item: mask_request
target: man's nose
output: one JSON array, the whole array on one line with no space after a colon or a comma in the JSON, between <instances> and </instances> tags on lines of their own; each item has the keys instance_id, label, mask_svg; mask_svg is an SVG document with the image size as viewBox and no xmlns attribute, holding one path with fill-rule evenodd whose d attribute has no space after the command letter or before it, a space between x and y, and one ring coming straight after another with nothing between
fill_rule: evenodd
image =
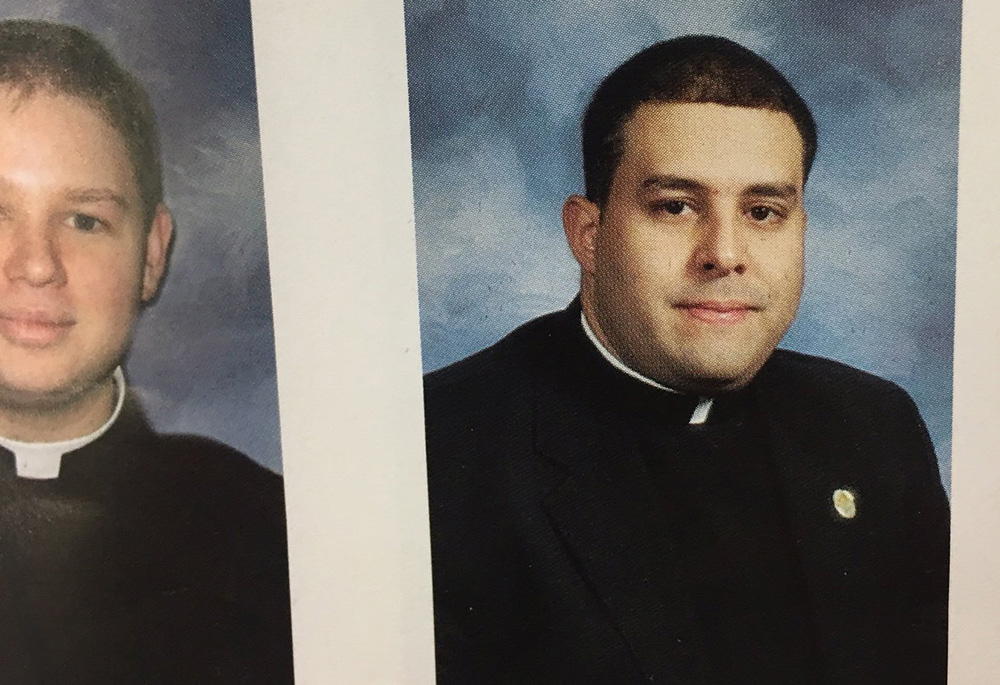
<instances>
[{"instance_id":1,"label":"man's nose","mask_svg":"<svg viewBox=\"0 0 1000 685\"><path fill-rule=\"evenodd\" d=\"M24 221L15 226L10 224L0 229L0 243L6 242L3 269L4 274L8 280L21 282L36 287L61 284L65 282L65 271L58 236L46 226L35 222Z\"/></svg>"},{"instance_id":2,"label":"man's nose","mask_svg":"<svg viewBox=\"0 0 1000 685\"><path fill-rule=\"evenodd\" d=\"M746 247L746 228L743 224L743 217L736 211L713 211L702 218L698 226L697 242L692 257L691 268L700 275L710 277L720 277L732 273L741 274L745 272L747 260Z\"/></svg>"}]
</instances>

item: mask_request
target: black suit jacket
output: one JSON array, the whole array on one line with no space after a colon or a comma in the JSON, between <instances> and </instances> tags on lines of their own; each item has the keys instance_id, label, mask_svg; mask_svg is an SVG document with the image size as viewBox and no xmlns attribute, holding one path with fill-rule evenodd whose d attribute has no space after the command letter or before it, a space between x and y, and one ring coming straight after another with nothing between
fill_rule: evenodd
<instances>
[{"instance_id":1,"label":"black suit jacket","mask_svg":"<svg viewBox=\"0 0 1000 685\"><path fill-rule=\"evenodd\" d=\"M580 373L579 354L594 354L580 329L578 306L531 321L489 349L426 377L425 395L438 683L718 683L703 646L713 619L728 606L696 611L672 563L676 550L675 522L665 515L661 494L638 454L634 434L614 429ZM892 683L943 683L945 679L949 511L931 443L912 400L894 384L835 362L778 350L752 382L754 403L763 417L783 507L790 524L821 663L815 682ZM835 512L831 493L846 486L857 493L858 516L847 520ZM781 654L774 654L774 683L785 683Z\"/></svg>"},{"instance_id":2,"label":"black suit jacket","mask_svg":"<svg viewBox=\"0 0 1000 685\"><path fill-rule=\"evenodd\" d=\"M13 456L0 449L0 681L6 685L71 685L88 683L238 683L281 684L293 681L285 524L282 479L226 445L198 437L156 435L131 398L116 422L99 440L64 456L58 480L32 481L15 476Z\"/></svg>"}]
</instances>

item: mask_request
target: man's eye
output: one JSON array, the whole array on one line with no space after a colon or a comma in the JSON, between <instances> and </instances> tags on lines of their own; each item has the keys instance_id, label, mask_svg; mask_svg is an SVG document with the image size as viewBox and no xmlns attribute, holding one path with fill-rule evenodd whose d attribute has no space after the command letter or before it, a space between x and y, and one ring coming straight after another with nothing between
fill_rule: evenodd
<instances>
[{"instance_id":1,"label":"man's eye","mask_svg":"<svg viewBox=\"0 0 1000 685\"><path fill-rule=\"evenodd\" d=\"M78 230L85 232L93 232L101 226L102 222L95 217L84 214L74 214L71 218L72 226Z\"/></svg>"},{"instance_id":2,"label":"man's eye","mask_svg":"<svg viewBox=\"0 0 1000 685\"><path fill-rule=\"evenodd\" d=\"M688 204L681 200L668 200L657 203L655 207L658 211L662 211L674 215L679 215L690 209Z\"/></svg>"},{"instance_id":3,"label":"man's eye","mask_svg":"<svg viewBox=\"0 0 1000 685\"><path fill-rule=\"evenodd\" d=\"M750 209L749 213L752 219L756 221L764 221L776 215L776 211L771 208L766 206L755 206Z\"/></svg>"}]
</instances>

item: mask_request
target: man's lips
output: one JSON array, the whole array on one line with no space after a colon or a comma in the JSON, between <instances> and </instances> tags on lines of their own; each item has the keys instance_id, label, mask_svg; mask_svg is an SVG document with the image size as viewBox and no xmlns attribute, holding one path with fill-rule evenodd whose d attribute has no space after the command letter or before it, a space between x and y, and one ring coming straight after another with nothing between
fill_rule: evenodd
<instances>
[{"instance_id":1,"label":"man's lips","mask_svg":"<svg viewBox=\"0 0 1000 685\"><path fill-rule=\"evenodd\" d=\"M59 342L67 336L75 322L71 316L41 311L18 311L0 311L0 336L10 343L19 346L41 348L50 346Z\"/></svg>"},{"instance_id":2,"label":"man's lips","mask_svg":"<svg viewBox=\"0 0 1000 685\"><path fill-rule=\"evenodd\" d=\"M678 303L674 306L693 318L705 323L716 324L732 324L742 322L752 313L760 310L760 307L753 303L735 300L707 300L703 301L687 301Z\"/></svg>"}]
</instances>

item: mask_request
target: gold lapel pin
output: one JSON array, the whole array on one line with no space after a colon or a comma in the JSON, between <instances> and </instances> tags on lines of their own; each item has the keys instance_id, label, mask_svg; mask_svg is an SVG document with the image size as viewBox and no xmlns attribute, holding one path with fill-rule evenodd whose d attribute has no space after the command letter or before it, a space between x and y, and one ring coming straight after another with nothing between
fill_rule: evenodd
<instances>
[{"instance_id":1,"label":"gold lapel pin","mask_svg":"<svg viewBox=\"0 0 1000 685\"><path fill-rule=\"evenodd\" d=\"M845 489L836 489L833 493L832 497L834 508L841 517L847 519L851 519L855 517L857 513L856 498L852 491Z\"/></svg>"}]
</instances>

